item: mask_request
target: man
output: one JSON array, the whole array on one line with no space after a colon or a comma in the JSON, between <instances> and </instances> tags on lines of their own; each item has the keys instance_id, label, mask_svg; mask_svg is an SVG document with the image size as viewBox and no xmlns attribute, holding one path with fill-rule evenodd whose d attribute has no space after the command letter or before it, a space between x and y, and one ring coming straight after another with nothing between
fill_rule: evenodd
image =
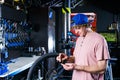
<instances>
[{"instance_id":1,"label":"man","mask_svg":"<svg viewBox=\"0 0 120 80\"><path fill-rule=\"evenodd\" d=\"M74 51L72 56L68 57L66 54L62 53L61 53L57 56L56 60L60 62L63 62L65 59L67 62L63 64L64 63L61 63L61 64L65 70L73 70L72 80L104 80L104 73L106 69L108 59L110 59L110 57L108 49L107 43L103 36L102 36L97 33L92 31L90 28L88 23L89 23L87 16L83 14L79 14L75 15L72 19L72 27L70 28L74 29L76 34L80 36L77 39Z\"/></svg>"}]
</instances>

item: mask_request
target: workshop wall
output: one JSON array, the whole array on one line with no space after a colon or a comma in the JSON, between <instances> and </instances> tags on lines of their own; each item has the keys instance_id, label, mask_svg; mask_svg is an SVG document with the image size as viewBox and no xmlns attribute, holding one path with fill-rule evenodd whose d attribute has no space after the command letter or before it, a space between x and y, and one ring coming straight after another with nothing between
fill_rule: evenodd
<instances>
[{"instance_id":1,"label":"workshop wall","mask_svg":"<svg viewBox=\"0 0 120 80\"><path fill-rule=\"evenodd\" d=\"M25 25L23 25L23 24L26 19L26 13L23 11L18 11L15 9L4 5L0 5L0 15L1 23L0 21L1 26L0 24L1 32L1 36L2 34L1 38L2 38L0 42L3 43L3 47L5 47L5 50L3 49L4 52L6 50L7 51L5 59L5 61L9 61L7 60L12 59L18 57L22 54L22 50L20 53L20 50L24 48L26 43L26 40L28 37L27 33L23 30L25 30Z\"/></svg>"},{"instance_id":2,"label":"workshop wall","mask_svg":"<svg viewBox=\"0 0 120 80\"><path fill-rule=\"evenodd\" d=\"M30 37L31 39L30 46L35 47L35 48L40 46L41 47L45 47L46 50L48 50L48 8L46 7L47 8L43 7L45 8L30 8L28 11L29 15L28 13L28 20L31 24L31 32Z\"/></svg>"}]
</instances>

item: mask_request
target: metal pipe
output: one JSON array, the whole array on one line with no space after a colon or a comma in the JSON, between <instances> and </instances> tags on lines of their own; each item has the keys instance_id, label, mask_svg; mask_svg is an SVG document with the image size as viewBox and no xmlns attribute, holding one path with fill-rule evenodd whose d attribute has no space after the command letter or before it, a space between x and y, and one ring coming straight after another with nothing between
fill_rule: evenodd
<instances>
[{"instance_id":1,"label":"metal pipe","mask_svg":"<svg viewBox=\"0 0 120 80\"><path fill-rule=\"evenodd\" d=\"M64 2L63 7L64 11L65 9L64 20L64 38L67 43L69 41L67 40L71 37L67 35L67 32L70 31L70 15L71 11L70 13L71 9L70 11L71 5L71 0L64 0L63 4ZM69 55L70 55L70 49L65 49L64 52L65 53Z\"/></svg>"}]
</instances>

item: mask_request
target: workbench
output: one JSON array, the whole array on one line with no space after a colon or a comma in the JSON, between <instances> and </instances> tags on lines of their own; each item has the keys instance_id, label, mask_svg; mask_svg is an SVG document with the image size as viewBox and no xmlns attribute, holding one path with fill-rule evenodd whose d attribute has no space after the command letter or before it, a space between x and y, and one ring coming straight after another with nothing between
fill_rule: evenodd
<instances>
[{"instance_id":1,"label":"workbench","mask_svg":"<svg viewBox=\"0 0 120 80\"><path fill-rule=\"evenodd\" d=\"M9 78L18 74L19 73L20 73L25 70L31 67L32 65L40 56L34 56L30 57L20 57L13 60L15 61L12 61L12 62L8 64L9 71L1 75L0 76L0 80L9 80Z\"/></svg>"}]
</instances>

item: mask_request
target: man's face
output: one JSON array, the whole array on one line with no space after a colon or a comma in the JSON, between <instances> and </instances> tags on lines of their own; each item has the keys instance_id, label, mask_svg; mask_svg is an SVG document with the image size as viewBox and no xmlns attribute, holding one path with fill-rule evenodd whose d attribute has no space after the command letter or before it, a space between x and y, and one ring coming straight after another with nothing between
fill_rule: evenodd
<instances>
[{"instance_id":1,"label":"man's face","mask_svg":"<svg viewBox=\"0 0 120 80\"><path fill-rule=\"evenodd\" d=\"M75 35L79 36L83 36L82 35L86 27L82 26L74 26L71 28Z\"/></svg>"}]
</instances>

